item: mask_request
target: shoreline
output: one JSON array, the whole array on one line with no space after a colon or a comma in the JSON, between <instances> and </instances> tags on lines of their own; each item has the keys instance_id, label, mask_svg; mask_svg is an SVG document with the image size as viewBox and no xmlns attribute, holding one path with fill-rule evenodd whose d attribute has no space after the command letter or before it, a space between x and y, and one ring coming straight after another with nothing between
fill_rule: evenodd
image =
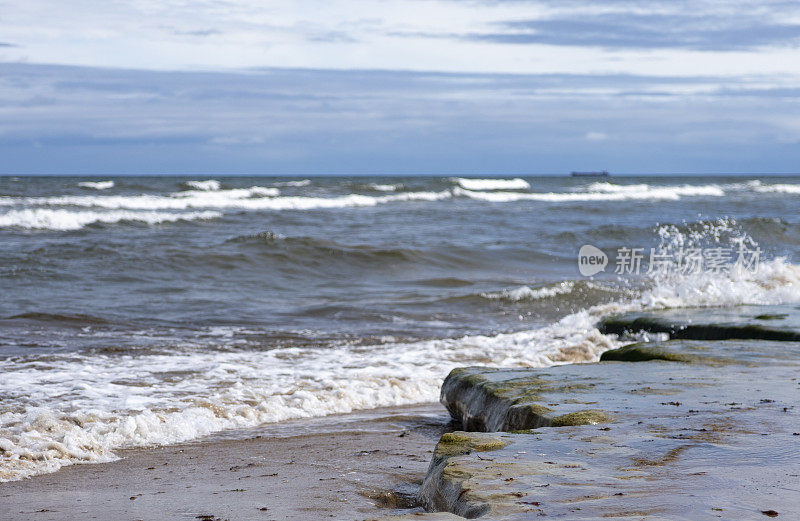
<instances>
[{"instance_id":1,"label":"shoreline","mask_svg":"<svg viewBox=\"0 0 800 521\"><path fill-rule=\"evenodd\" d=\"M544 515L588 519L611 517L683 517L703 513L706 518L748 519L755 515L797 515L794 462L798 453L796 399L800 317L796 304L628 313L604 319L598 329L654 333L669 331L672 338L632 343L604 353L598 362L537 368L460 367L452 370L441 386L442 405L434 403L382 408L263 425L258 428L228 431L178 445L124 450L117 462L74 465L54 473L0 485L0 511L20 520L116 519L283 520L334 519L347 521L456 518L527 519Z\"/></svg>"},{"instance_id":2,"label":"shoreline","mask_svg":"<svg viewBox=\"0 0 800 521\"><path fill-rule=\"evenodd\" d=\"M386 408L265 425L254 429L221 433L191 442L152 448L119 450L120 459L114 462L70 465L52 473L0 484L0 510L20 520L115 519L297 520L318 519L354 520L422 511L416 504L415 493L425 476L437 439L449 429L450 417L442 405L433 403Z\"/></svg>"}]
</instances>

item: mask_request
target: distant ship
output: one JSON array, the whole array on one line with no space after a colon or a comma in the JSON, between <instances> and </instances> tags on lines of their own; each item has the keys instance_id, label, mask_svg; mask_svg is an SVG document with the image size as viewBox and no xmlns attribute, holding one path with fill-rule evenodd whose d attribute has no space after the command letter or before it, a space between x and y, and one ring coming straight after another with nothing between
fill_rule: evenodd
<instances>
[{"instance_id":1,"label":"distant ship","mask_svg":"<svg viewBox=\"0 0 800 521\"><path fill-rule=\"evenodd\" d=\"M595 171L581 172L575 171L571 172L571 176L576 177L605 177L610 175L608 171L605 170L601 171Z\"/></svg>"}]
</instances>

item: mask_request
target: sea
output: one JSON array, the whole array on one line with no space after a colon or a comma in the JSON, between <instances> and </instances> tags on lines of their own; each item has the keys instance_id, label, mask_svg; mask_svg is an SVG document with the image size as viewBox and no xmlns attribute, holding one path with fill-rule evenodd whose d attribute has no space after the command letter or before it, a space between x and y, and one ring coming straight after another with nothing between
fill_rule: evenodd
<instances>
[{"instance_id":1,"label":"sea","mask_svg":"<svg viewBox=\"0 0 800 521\"><path fill-rule=\"evenodd\" d=\"M596 326L603 317L616 313L660 308L800 303L800 177L756 176L710 176L512 177L487 174L475 177L235 177L215 176L0 177L0 481L10 481L55 471L68 464L113 461L121 449L164 445L250 429L276 422L436 401L443 378L456 366L536 367L596 361L603 351L636 339L602 335ZM687 269L676 260L674 270L650 270L651 255L675 255L712 249L731 257L731 269ZM607 265L591 276L581 275L578 251L588 244L608 256ZM631 251L640 253L641 265L626 263ZM735 264L746 247L749 262Z\"/></svg>"}]
</instances>

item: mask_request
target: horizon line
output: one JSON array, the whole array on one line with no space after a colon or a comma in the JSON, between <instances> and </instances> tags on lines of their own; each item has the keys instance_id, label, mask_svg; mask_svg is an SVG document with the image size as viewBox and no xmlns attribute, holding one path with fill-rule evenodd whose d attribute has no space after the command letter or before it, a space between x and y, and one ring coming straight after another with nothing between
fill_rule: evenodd
<instances>
[{"instance_id":1,"label":"horizon line","mask_svg":"<svg viewBox=\"0 0 800 521\"><path fill-rule=\"evenodd\" d=\"M293 173L221 173L197 172L195 173L109 173L105 174L89 173L83 174L61 173L24 173L14 174L0 173L0 178L43 177L195 177L199 176L208 177L460 177L464 178L533 177L572 177L571 172L559 173L488 173L484 174L428 173L364 173L342 174L313 173L309 174ZM799 176L800 172L712 172L708 173L698 172L630 172L613 173L609 171L607 176L595 176L605 178L616 177L632 177L655 176L672 177L757 176ZM588 175L581 178L590 178L594 176Z\"/></svg>"}]
</instances>

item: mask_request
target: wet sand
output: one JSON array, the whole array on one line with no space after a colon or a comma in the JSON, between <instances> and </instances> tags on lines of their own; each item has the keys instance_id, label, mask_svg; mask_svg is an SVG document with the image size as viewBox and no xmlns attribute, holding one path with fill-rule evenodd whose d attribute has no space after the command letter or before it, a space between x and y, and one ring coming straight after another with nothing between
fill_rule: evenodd
<instances>
[{"instance_id":1,"label":"wet sand","mask_svg":"<svg viewBox=\"0 0 800 521\"><path fill-rule=\"evenodd\" d=\"M418 405L276 424L255 430L226 433L195 442L157 448L120 451L121 460L109 463L69 466L55 473L20 481L0 484L0 519L55 521L79 519L115 520L302 520L319 519L358 520L370 517L419 511L414 502L414 496L425 475L433 449L442 432L448 429L449 417L440 404Z\"/></svg>"}]
</instances>

